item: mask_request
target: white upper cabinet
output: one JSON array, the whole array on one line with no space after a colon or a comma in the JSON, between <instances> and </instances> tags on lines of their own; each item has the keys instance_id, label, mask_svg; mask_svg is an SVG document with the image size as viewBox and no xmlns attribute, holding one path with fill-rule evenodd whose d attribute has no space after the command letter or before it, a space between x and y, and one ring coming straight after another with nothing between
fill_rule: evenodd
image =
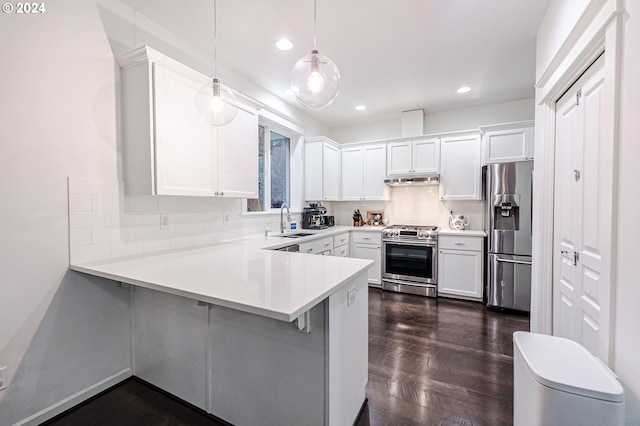
<instances>
[{"instance_id":1,"label":"white upper cabinet","mask_svg":"<svg viewBox=\"0 0 640 426\"><path fill-rule=\"evenodd\" d=\"M428 138L407 141L391 142L387 143L387 175L396 175L418 173L438 173L439 169L440 151L440 139Z\"/></svg>"},{"instance_id":2,"label":"white upper cabinet","mask_svg":"<svg viewBox=\"0 0 640 426\"><path fill-rule=\"evenodd\" d=\"M509 123L498 125L480 127L483 134L483 164L506 162L524 161L533 159L534 132L533 121Z\"/></svg>"},{"instance_id":3,"label":"white upper cabinet","mask_svg":"<svg viewBox=\"0 0 640 426\"><path fill-rule=\"evenodd\" d=\"M341 179L342 185L342 200L385 200L388 196L388 191L387 187L384 183L384 179L386 171L386 144L376 144L363 146L342 148L341 152L342 158L342 175Z\"/></svg>"},{"instance_id":4,"label":"white upper cabinet","mask_svg":"<svg viewBox=\"0 0 640 426\"><path fill-rule=\"evenodd\" d=\"M479 133L468 133L457 136L448 136L441 139L440 199L445 200L480 200L482 196L481 189L481 142Z\"/></svg>"},{"instance_id":5,"label":"white upper cabinet","mask_svg":"<svg viewBox=\"0 0 640 426\"><path fill-rule=\"evenodd\" d=\"M209 78L146 46L131 52L118 60L122 70L126 179L128 194L134 195L224 196L246 198L256 198L258 189L257 169L258 149L258 115L248 100L240 105L237 117L229 125L217 128L210 126L201 119L195 107L195 95L202 85L209 82Z\"/></svg>"},{"instance_id":6,"label":"white upper cabinet","mask_svg":"<svg viewBox=\"0 0 640 426\"><path fill-rule=\"evenodd\" d=\"M332 201L339 200L340 178L340 151L338 145L333 141L325 137L314 137L305 140L304 168L305 184L305 200L312 201Z\"/></svg>"}]
</instances>

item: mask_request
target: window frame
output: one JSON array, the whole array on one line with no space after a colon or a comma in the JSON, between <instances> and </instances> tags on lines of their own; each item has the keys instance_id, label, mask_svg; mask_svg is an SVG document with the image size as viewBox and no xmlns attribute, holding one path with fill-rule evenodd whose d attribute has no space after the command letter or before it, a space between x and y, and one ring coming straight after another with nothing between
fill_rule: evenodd
<instances>
[{"instance_id":1,"label":"window frame","mask_svg":"<svg viewBox=\"0 0 640 426\"><path fill-rule=\"evenodd\" d=\"M285 137L289 138L289 190L290 212L302 212L303 184L302 148L304 139L303 135L298 126L276 117L277 122L272 117L268 118L260 114L258 125L265 127L265 199L271 194L271 173L270 154L271 132L274 132ZM242 199L241 216L262 216L280 214L280 208L270 208L263 211L247 212L247 199Z\"/></svg>"}]
</instances>

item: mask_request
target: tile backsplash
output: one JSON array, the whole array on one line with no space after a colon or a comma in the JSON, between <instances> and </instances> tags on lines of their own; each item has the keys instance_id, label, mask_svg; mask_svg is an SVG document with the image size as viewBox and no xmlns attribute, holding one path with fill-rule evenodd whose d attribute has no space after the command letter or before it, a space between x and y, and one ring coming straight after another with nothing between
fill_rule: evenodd
<instances>
[{"instance_id":1,"label":"tile backsplash","mask_svg":"<svg viewBox=\"0 0 640 426\"><path fill-rule=\"evenodd\" d=\"M470 225L468 229L483 230L483 201L442 201L439 197L439 190L437 185L425 185L423 186L408 186L390 187L390 201L371 201L335 202L331 203L330 211L336 218L336 223L342 225L352 225L352 214L355 209L359 209L365 219L367 211L383 211L385 220L390 224L417 225L434 225L444 229L449 229L449 216L451 211L460 214L468 215L470 219Z\"/></svg>"},{"instance_id":2,"label":"tile backsplash","mask_svg":"<svg viewBox=\"0 0 640 426\"><path fill-rule=\"evenodd\" d=\"M263 234L266 228L277 232L279 226L279 217L272 215L241 215L242 201L235 199L161 196L125 196L124 182L89 178L70 178L68 180L69 210L69 233L70 259L71 263L107 260L114 258L208 245L225 240ZM292 215L300 223L299 215ZM167 226L160 226L164 218Z\"/></svg>"}]
</instances>

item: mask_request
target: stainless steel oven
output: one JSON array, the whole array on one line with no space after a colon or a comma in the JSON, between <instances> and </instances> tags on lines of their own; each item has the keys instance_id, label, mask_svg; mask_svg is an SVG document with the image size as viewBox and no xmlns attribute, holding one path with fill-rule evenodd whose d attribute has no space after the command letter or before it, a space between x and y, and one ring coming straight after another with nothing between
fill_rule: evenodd
<instances>
[{"instance_id":1,"label":"stainless steel oven","mask_svg":"<svg viewBox=\"0 0 640 426\"><path fill-rule=\"evenodd\" d=\"M382 288L385 290L415 294L433 297L437 296L437 227L429 226L417 226L395 225L387 227L383 232L382 253Z\"/></svg>"}]
</instances>

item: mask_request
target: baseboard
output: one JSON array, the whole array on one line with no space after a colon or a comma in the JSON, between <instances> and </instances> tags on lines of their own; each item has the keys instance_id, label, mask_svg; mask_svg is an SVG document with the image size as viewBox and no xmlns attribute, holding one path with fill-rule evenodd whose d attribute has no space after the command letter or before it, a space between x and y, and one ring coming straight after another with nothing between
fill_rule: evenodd
<instances>
[{"instance_id":1,"label":"baseboard","mask_svg":"<svg viewBox=\"0 0 640 426\"><path fill-rule=\"evenodd\" d=\"M69 409L102 392L132 376L132 368L127 368L101 381L78 392L36 413L31 416L16 423L12 426L35 426L47 421Z\"/></svg>"}]
</instances>

